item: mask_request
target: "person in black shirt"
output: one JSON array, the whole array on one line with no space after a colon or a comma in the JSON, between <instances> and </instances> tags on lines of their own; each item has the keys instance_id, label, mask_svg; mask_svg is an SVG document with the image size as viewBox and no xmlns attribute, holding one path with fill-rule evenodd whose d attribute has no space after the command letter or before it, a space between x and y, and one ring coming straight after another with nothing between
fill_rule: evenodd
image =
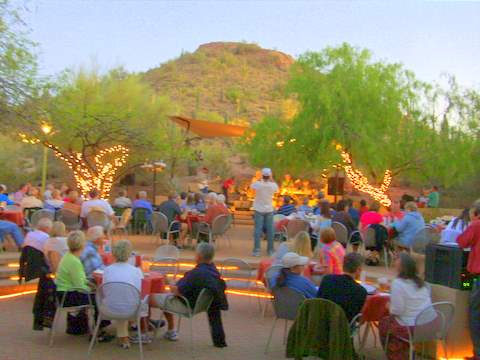
<instances>
[{"instance_id":1,"label":"person in black shirt","mask_svg":"<svg viewBox=\"0 0 480 360\"><path fill-rule=\"evenodd\" d=\"M317 295L318 298L327 299L339 305L345 311L348 321L351 321L355 316L361 312L367 296L367 291L359 284L355 280L360 274L362 270L363 258L359 253L349 253L344 258L343 269L345 274L339 275L326 275L321 282Z\"/></svg>"},{"instance_id":2,"label":"person in black shirt","mask_svg":"<svg viewBox=\"0 0 480 360\"><path fill-rule=\"evenodd\" d=\"M179 280L175 285L170 285L170 290L173 295L180 295L186 298L193 309L200 293L203 289L207 289L213 296L213 301L207 312L212 339L214 346L222 348L227 346L221 316L221 310L228 310L228 303L225 294L226 286L224 281L221 277L213 261L215 250L213 245L208 243L201 243L197 246L196 253L196 260L197 264L195 268L185 273L183 278ZM171 302L167 305L165 300L172 294L155 294L153 298L152 306L157 307L167 312L169 306L176 306L176 302ZM181 303L181 299L177 298L177 301Z\"/></svg>"}]
</instances>

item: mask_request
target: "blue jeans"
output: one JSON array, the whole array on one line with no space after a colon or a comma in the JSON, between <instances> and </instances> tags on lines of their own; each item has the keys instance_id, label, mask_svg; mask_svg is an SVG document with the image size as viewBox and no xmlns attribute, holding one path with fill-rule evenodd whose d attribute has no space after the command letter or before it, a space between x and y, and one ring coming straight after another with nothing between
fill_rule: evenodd
<instances>
[{"instance_id":1,"label":"blue jeans","mask_svg":"<svg viewBox=\"0 0 480 360\"><path fill-rule=\"evenodd\" d=\"M4 238L7 234L12 236L15 242L18 247L22 246L24 239L23 234L19 227L15 224L11 222L7 221L0 220L0 242L4 243Z\"/></svg>"},{"instance_id":2,"label":"blue jeans","mask_svg":"<svg viewBox=\"0 0 480 360\"><path fill-rule=\"evenodd\" d=\"M264 227L267 235L267 240L268 244L267 249L268 253L273 252L274 227L273 224L273 212L263 213L255 211L254 216L254 220L255 224L254 227L254 252L260 252L261 248L261 237L263 233Z\"/></svg>"}]
</instances>

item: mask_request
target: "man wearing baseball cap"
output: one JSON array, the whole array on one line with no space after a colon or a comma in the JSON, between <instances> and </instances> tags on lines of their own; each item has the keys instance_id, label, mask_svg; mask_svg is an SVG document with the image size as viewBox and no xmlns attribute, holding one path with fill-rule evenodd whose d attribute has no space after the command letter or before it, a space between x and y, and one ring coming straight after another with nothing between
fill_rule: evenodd
<instances>
[{"instance_id":1,"label":"man wearing baseball cap","mask_svg":"<svg viewBox=\"0 0 480 360\"><path fill-rule=\"evenodd\" d=\"M314 283L310 280L302 276L305 267L309 261L308 257L301 256L293 252L289 252L282 257L282 268L279 274L274 276L270 281L271 287L287 287L303 295L307 298L315 298L318 290Z\"/></svg>"},{"instance_id":2,"label":"man wearing baseball cap","mask_svg":"<svg viewBox=\"0 0 480 360\"><path fill-rule=\"evenodd\" d=\"M255 182L250 186L255 192L255 197L253 205L254 212L254 220L255 224L254 231L254 243L253 256L260 256L261 250L261 245L260 241L264 228L266 229L268 246L267 247L267 251L269 255L273 254L273 240L274 236L273 219L274 210L272 200L273 200L273 196L279 189L277 184L272 180L272 172L270 168L264 168L262 171L262 179Z\"/></svg>"}]
</instances>

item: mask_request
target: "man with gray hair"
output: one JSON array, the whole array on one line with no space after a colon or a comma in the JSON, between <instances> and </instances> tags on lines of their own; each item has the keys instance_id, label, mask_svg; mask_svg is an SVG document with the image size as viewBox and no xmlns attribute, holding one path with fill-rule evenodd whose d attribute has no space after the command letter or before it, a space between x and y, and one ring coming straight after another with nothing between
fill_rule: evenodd
<instances>
[{"instance_id":1,"label":"man with gray hair","mask_svg":"<svg viewBox=\"0 0 480 360\"><path fill-rule=\"evenodd\" d=\"M104 269L103 261L98 251L98 247L102 247L106 239L104 228L101 226L93 226L88 229L86 234L87 242L85 248L80 257L80 259L84 267L87 278L93 278L93 271L100 269Z\"/></svg>"},{"instance_id":2,"label":"man with gray hair","mask_svg":"<svg viewBox=\"0 0 480 360\"><path fill-rule=\"evenodd\" d=\"M202 289L207 289L213 296L213 301L208 310L208 316L212 340L215 347L223 348L227 346L221 316L221 310L228 310L228 303L225 295L226 285L219 272L213 262L215 252L214 245L207 243L201 243L197 246L195 259L197 264L195 268L185 273L184 277L178 281L176 285L171 285L170 288L173 295L180 295L186 298L193 309ZM173 301L165 302L168 296L162 295L154 295L152 306L157 307L167 312L170 306L176 306Z\"/></svg>"},{"instance_id":3,"label":"man with gray hair","mask_svg":"<svg viewBox=\"0 0 480 360\"><path fill-rule=\"evenodd\" d=\"M468 258L467 270L477 279L474 283L473 288L470 294L470 302L469 306L470 314L470 332L474 348L474 359L480 359L480 281L478 281L480 274L480 199L477 199L472 206L470 213L471 222L464 232L458 236L457 241L458 245L462 248L471 248L470 254Z\"/></svg>"},{"instance_id":4,"label":"man with gray hair","mask_svg":"<svg viewBox=\"0 0 480 360\"><path fill-rule=\"evenodd\" d=\"M52 221L48 218L41 218L35 227L35 230L28 233L25 239L23 246L29 246L43 252L44 250L44 246L49 237L49 234L52 228Z\"/></svg>"},{"instance_id":5,"label":"man with gray hair","mask_svg":"<svg viewBox=\"0 0 480 360\"><path fill-rule=\"evenodd\" d=\"M147 219L150 220L152 215L153 211L152 203L147 199L147 192L145 191L139 191L137 195L137 199L133 202L132 207L132 215L134 216L135 212L139 209L143 209L147 211Z\"/></svg>"}]
</instances>

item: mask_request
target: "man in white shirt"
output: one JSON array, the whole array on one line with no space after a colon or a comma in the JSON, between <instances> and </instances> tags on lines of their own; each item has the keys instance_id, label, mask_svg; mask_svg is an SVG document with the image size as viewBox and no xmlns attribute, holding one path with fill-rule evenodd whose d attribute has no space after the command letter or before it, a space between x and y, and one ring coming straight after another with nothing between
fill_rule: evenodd
<instances>
[{"instance_id":1,"label":"man in white shirt","mask_svg":"<svg viewBox=\"0 0 480 360\"><path fill-rule=\"evenodd\" d=\"M105 200L99 198L99 194L98 190L94 189L89 192L90 200L86 201L82 203L80 217L83 218L87 218L88 213L93 210L97 211L101 211L105 213L108 217L113 219L114 215L114 212L110 204Z\"/></svg>"},{"instance_id":2,"label":"man in white shirt","mask_svg":"<svg viewBox=\"0 0 480 360\"><path fill-rule=\"evenodd\" d=\"M23 246L29 246L34 248L40 251L44 252L44 246L50 236L49 234L52 228L52 221L48 218L41 218L38 223L34 231L29 232L26 236Z\"/></svg>"},{"instance_id":3,"label":"man in white shirt","mask_svg":"<svg viewBox=\"0 0 480 360\"><path fill-rule=\"evenodd\" d=\"M272 180L272 171L268 168L264 168L262 171L262 179L255 182L250 186L255 192L255 197L253 207L255 212L254 217L255 224L254 231L254 243L253 256L260 256L261 248L260 240L264 229L266 229L268 246L267 247L267 251L269 255L273 254L273 240L274 236L273 217L274 210L272 200L273 200L273 196L279 189L277 184Z\"/></svg>"}]
</instances>

